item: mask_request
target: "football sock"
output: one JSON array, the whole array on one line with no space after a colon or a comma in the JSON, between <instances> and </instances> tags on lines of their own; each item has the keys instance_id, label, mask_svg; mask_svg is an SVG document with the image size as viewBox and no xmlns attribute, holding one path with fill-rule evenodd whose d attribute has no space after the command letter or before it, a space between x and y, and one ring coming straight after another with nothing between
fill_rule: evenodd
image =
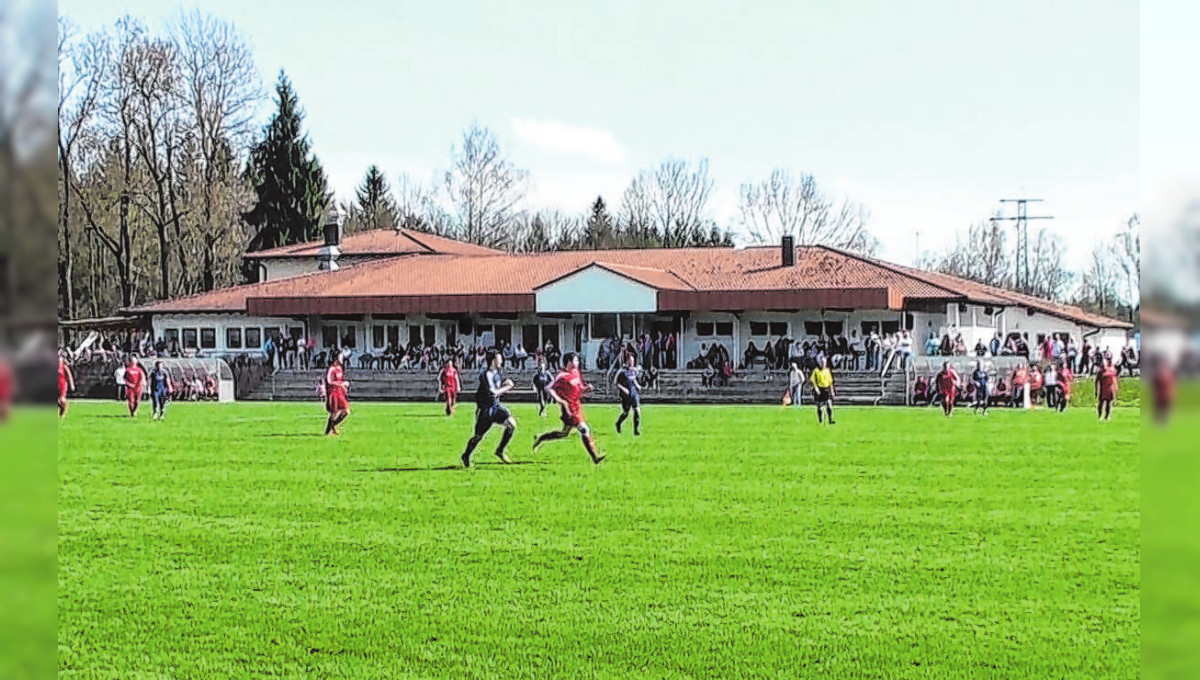
<instances>
[{"instance_id":1,"label":"football sock","mask_svg":"<svg viewBox=\"0 0 1200 680\"><path fill-rule=\"evenodd\" d=\"M623 412L619 417L616 422L616 429L618 433L620 433L622 424L626 420L628 415L627 412ZM635 417L635 424L636 422L636 415Z\"/></svg>"},{"instance_id":2,"label":"football sock","mask_svg":"<svg viewBox=\"0 0 1200 680\"><path fill-rule=\"evenodd\" d=\"M640 428L641 418L640 413L635 411L633 419L634 421L634 431L635 435L640 435Z\"/></svg>"},{"instance_id":3,"label":"football sock","mask_svg":"<svg viewBox=\"0 0 1200 680\"><path fill-rule=\"evenodd\" d=\"M547 441L562 439L569 435L569 431L560 431L553 431L545 433L539 436L535 442L535 447Z\"/></svg>"},{"instance_id":4,"label":"football sock","mask_svg":"<svg viewBox=\"0 0 1200 680\"><path fill-rule=\"evenodd\" d=\"M515 428L505 428L505 430L496 451L496 455L501 456L503 455L506 447L514 434Z\"/></svg>"},{"instance_id":5,"label":"football sock","mask_svg":"<svg viewBox=\"0 0 1200 680\"><path fill-rule=\"evenodd\" d=\"M585 448L594 461L598 456L595 447L594 443L590 436L585 436L581 438Z\"/></svg>"},{"instance_id":6,"label":"football sock","mask_svg":"<svg viewBox=\"0 0 1200 680\"><path fill-rule=\"evenodd\" d=\"M463 456L464 458L469 460L471 455L481 439L480 437L472 437L468 442L465 450Z\"/></svg>"}]
</instances>

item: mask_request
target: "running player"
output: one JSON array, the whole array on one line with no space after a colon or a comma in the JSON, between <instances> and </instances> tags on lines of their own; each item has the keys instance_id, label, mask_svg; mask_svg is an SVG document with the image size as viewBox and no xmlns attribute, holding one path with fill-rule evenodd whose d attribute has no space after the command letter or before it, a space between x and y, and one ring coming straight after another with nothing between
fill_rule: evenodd
<instances>
[{"instance_id":1,"label":"running player","mask_svg":"<svg viewBox=\"0 0 1200 680\"><path fill-rule=\"evenodd\" d=\"M0 423L6 422L9 417L13 397L16 390L14 375L6 357L0 354Z\"/></svg>"},{"instance_id":2,"label":"running player","mask_svg":"<svg viewBox=\"0 0 1200 680\"><path fill-rule=\"evenodd\" d=\"M326 409L329 415L324 435L341 435L338 427L350 414L348 397L349 381L345 380L344 364L344 354L339 352L335 356L325 375L326 399Z\"/></svg>"},{"instance_id":3,"label":"running player","mask_svg":"<svg viewBox=\"0 0 1200 680\"><path fill-rule=\"evenodd\" d=\"M641 420L640 403L640 391L641 387L638 381L638 371L635 365L635 357L630 353L626 359L626 365L617 375L615 382L621 397L622 413L616 422L616 432L620 434L622 424L633 410L634 435L639 437Z\"/></svg>"},{"instance_id":4,"label":"running player","mask_svg":"<svg viewBox=\"0 0 1200 680\"><path fill-rule=\"evenodd\" d=\"M505 449L515 432L516 422L512 415L500 402L500 397L510 391L514 385L512 379L502 379L501 370L503 363L503 356L499 351L493 349L487 351L484 371L480 373L476 395L476 420L473 433L460 460L464 468L470 468L472 464L472 454L479 442L493 425L502 424L506 429L494 454L504 463L508 465L512 462L506 454Z\"/></svg>"},{"instance_id":5,"label":"running player","mask_svg":"<svg viewBox=\"0 0 1200 680\"><path fill-rule=\"evenodd\" d=\"M76 390L72 372L64 355L60 353L58 359L58 398L57 402L59 411L60 418L65 417L68 409L68 392ZM0 395L0 401L3 401L3 395ZM5 380L0 376L0 383ZM0 387L0 392L4 389Z\"/></svg>"},{"instance_id":6,"label":"running player","mask_svg":"<svg viewBox=\"0 0 1200 680\"><path fill-rule=\"evenodd\" d=\"M959 383L959 375L951 365L949 361L945 361L941 370L935 377L935 387L941 399L945 416L949 418L952 414L957 396Z\"/></svg>"},{"instance_id":7,"label":"running player","mask_svg":"<svg viewBox=\"0 0 1200 680\"><path fill-rule=\"evenodd\" d=\"M1096 390L1098 419L1110 420L1112 405L1119 391L1118 370L1113 366L1111 357L1105 357L1103 366L1096 380Z\"/></svg>"},{"instance_id":8,"label":"running player","mask_svg":"<svg viewBox=\"0 0 1200 680\"><path fill-rule=\"evenodd\" d=\"M461 384L458 372L454 364L453 358L447 360L438 377L440 391L445 401L445 412L447 416L452 416L457 402L457 396L461 388Z\"/></svg>"},{"instance_id":9,"label":"running player","mask_svg":"<svg viewBox=\"0 0 1200 680\"><path fill-rule=\"evenodd\" d=\"M1059 381L1060 399L1058 406L1059 413L1066 411L1070 398L1074 376L1067 363L1061 364L1058 372L1059 376Z\"/></svg>"},{"instance_id":10,"label":"running player","mask_svg":"<svg viewBox=\"0 0 1200 680\"><path fill-rule=\"evenodd\" d=\"M168 397L172 390L172 383L169 373L164 367L162 361L156 361L154 369L149 376L149 380L153 415L152 420L161 420L165 418L165 407Z\"/></svg>"},{"instance_id":11,"label":"running player","mask_svg":"<svg viewBox=\"0 0 1200 680\"><path fill-rule=\"evenodd\" d=\"M546 364L545 359L539 356L536 363L536 370L533 377L533 387L539 406L539 417L544 416L545 410L547 405L551 400L546 390L553 381L553 376L548 370Z\"/></svg>"},{"instance_id":12,"label":"running player","mask_svg":"<svg viewBox=\"0 0 1200 680\"><path fill-rule=\"evenodd\" d=\"M146 386L145 373L132 356L127 362L125 369L125 394L130 416L136 418Z\"/></svg>"},{"instance_id":13,"label":"running player","mask_svg":"<svg viewBox=\"0 0 1200 680\"><path fill-rule=\"evenodd\" d=\"M824 407L828 417L828 424L835 424L832 408L832 402L835 395L831 370L827 367L827 360L823 355L818 358L818 366L811 372L810 381L814 389L814 399L817 410L818 422L822 423L822 407Z\"/></svg>"},{"instance_id":14,"label":"running player","mask_svg":"<svg viewBox=\"0 0 1200 680\"><path fill-rule=\"evenodd\" d=\"M975 368L971 375L971 381L975 389L975 401L973 405L973 410L976 414L981 410L986 416L988 412L990 393L989 385L990 377L988 373L984 368L982 360L977 360Z\"/></svg>"},{"instance_id":15,"label":"running player","mask_svg":"<svg viewBox=\"0 0 1200 680\"><path fill-rule=\"evenodd\" d=\"M594 464L598 464L604 460L606 456L598 454L588 426L583 417L581 402L582 394L592 387L583 381L579 369L579 359L576 353L566 353L563 358L564 369L547 389L548 393L561 408L562 429L545 433L537 437L533 447L535 451L544 442L568 437L572 429L577 429L580 433L583 444Z\"/></svg>"}]
</instances>

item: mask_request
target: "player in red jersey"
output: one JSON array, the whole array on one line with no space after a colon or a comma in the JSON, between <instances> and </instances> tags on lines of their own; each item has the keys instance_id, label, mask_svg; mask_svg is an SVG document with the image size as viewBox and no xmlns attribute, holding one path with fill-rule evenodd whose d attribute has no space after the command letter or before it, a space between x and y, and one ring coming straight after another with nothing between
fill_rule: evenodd
<instances>
[{"instance_id":1,"label":"player in red jersey","mask_svg":"<svg viewBox=\"0 0 1200 680\"><path fill-rule=\"evenodd\" d=\"M133 357L127 360L125 376L126 386L126 396L130 417L136 417L146 386L146 377L144 372Z\"/></svg>"},{"instance_id":2,"label":"player in red jersey","mask_svg":"<svg viewBox=\"0 0 1200 680\"><path fill-rule=\"evenodd\" d=\"M949 361L945 361L941 370L935 377L935 386L942 401L944 415L949 418L952 414L957 396L960 379L958 374L951 365Z\"/></svg>"},{"instance_id":3,"label":"player in red jersey","mask_svg":"<svg viewBox=\"0 0 1200 680\"><path fill-rule=\"evenodd\" d=\"M1174 403L1176 394L1176 381L1175 372L1166 360L1160 358L1156 360L1152 375L1152 386L1154 401L1154 416L1159 425L1164 425L1168 421L1172 407Z\"/></svg>"},{"instance_id":4,"label":"player in red jersey","mask_svg":"<svg viewBox=\"0 0 1200 680\"><path fill-rule=\"evenodd\" d=\"M8 420L12 401L16 388L14 375L6 357L0 355L0 423L4 423Z\"/></svg>"},{"instance_id":5,"label":"player in red jersey","mask_svg":"<svg viewBox=\"0 0 1200 680\"><path fill-rule=\"evenodd\" d=\"M1106 357L1103 366L1096 380L1096 390L1098 419L1110 420L1112 405L1119 391L1118 376L1118 370L1113 366L1111 357Z\"/></svg>"},{"instance_id":6,"label":"player in red jersey","mask_svg":"<svg viewBox=\"0 0 1200 680\"><path fill-rule=\"evenodd\" d=\"M439 383L439 390L445 402L445 411L447 416L452 416L457 402L457 396L461 389L461 384L459 374L454 364L454 359L448 359L445 364L438 377Z\"/></svg>"},{"instance_id":7,"label":"player in red jersey","mask_svg":"<svg viewBox=\"0 0 1200 680\"><path fill-rule=\"evenodd\" d=\"M583 381L579 368L579 356L574 353L567 353L563 358L564 369L547 389L547 393L560 405L563 429L545 433L537 437L533 446L535 451L544 442L568 437L572 429L576 429L580 432L583 444L593 462L598 465L606 456L598 454L588 426L583 416L581 401L583 393L593 387Z\"/></svg>"},{"instance_id":8,"label":"player in red jersey","mask_svg":"<svg viewBox=\"0 0 1200 680\"><path fill-rule=\"evenodd\" d=\"M58 360L58 397L57 401L60 418L66 415L68 408L68 391L75 391L75 385L72 372L66 361L65 357L60 353Z\"/></svg>"},{"instance_id":9,"label":"player in red jersey","mask_svg":"<svg viewBox=\"0 0 1200 680\"><path fill-rule=\"evenodd\" d=\"M326 409L329 414L325 434L340 434L338 427L350 414L348 396L349 382L345 380L345 374L343 364L344 358L342 354L338 353L327 370L325 378L326 396Z\"/></svg>"},{"instance_id":10,"label":"player in red jersey","mask_svg":"<svg viewBox=\"0 0 1200 680\"><path fill-rule=\"evenodd\" d=\"M1059 412L1063 412L1066 410L1071 394L1074 375L1069 366L1069 362L1061 364L1058 372L1061 395L1061 398L1058 407Z\"/></svg>"}]
</instances>

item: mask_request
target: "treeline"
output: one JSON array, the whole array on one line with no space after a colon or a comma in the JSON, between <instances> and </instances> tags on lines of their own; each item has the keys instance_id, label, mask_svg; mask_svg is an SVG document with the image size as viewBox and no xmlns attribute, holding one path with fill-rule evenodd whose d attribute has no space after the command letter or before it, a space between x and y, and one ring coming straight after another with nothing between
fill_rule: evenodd
<instances>
[{"instance_id":1,"label":"treeline","mask_svg":"<svg viewBox=\"0 0 1200 680\"><path fill-rule=\"evenodd\" d=\"M1028 272L1017 278L1016 253L1003 226L994 220L974 224L957 236L954 244L941 253L925 253L918 263L919 267L958 276L990 285L1019 291L1047 299L1070 303L1107 316L1134 320L1139 304L1140 260L1140 216L1135 213L1124 222L1112 237L1095 241L1086 267L1079 271L1071 271L1064 261L1066 249L1062 237L1045 228L1030 234ZM1023 261L1020 266L1023 271L1027 267Z\"/></svg>"}]
</instances>

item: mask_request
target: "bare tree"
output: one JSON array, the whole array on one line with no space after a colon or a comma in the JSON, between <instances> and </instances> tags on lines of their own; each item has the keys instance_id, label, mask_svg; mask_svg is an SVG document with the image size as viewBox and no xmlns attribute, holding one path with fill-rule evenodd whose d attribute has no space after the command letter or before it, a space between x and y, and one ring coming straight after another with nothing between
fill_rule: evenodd
<instances>
[{"instance_id":1,"label":"bare tree","mask_svg":"<svg viewBox=\"0 0 1200 680\"><path fill-rule=\"evenodd\" d=\"M1028 290L1022 291L1032 295L1052 300L1062 300L1068 289L1073 277L1064 262L1065 246L1062 237L1044 228L1038 231L1030 246L1030 273Z\"/></svg>"},{"instance_id":2,"label":"bare tree","mask_svg":"<svg viewBox=\"0 0 1200 680\"><path fill-rule=\"evenodd\" d=\"M1011 282L1011 263L1006 244L1006 236L1002 228L996 222L982 222L971 225L965 234L956 234L955 243L941 255L927 255L918 263L920 267L976 281L992 286L1005 287Z\"/></svg>"},{"instance_id":3,"label":"bare tree","mask_svg":"<svg viewBox=\"0 0 1200 680\"><path fill-rule=\"evenodd\" d=\"M451 168L444 173L447 192L456 212L456 227L459 237L469 242L489 246L508 245L518 224L519 212L518 206L525 196L528 173L515 167L503 154L498 141L491 130L476 123L464 133L461 147L453 148Z\"/></svg>"},{"instance_id":4,"label":"bare tree","mask_svg":"<svg viewBox=\"0 0 1200 680\"><path fill-rule=\"evenodd\" d=\"M74 236L72 232L71 213L73 191L71 179L76 171L75 165L81 147L93 140L96 113L100 105L103 79L110 69L108 62L111 52L105 34L99 33L80 38L76 26L65 18L60 18L58 24L58 132L57 141L60 200L58 218L60 243L59 252L59 288L63 313L69 318L75 315L74 264Z\"/></svg>"},{"instance_id":5,"label":"bare tree","mask_svg":"<svg viewBox=\"0 0 1200 680\"><path fill-rule=\"evenodd\" d=\"M185 119L199 149L196 160L199 215L196 221L202 253L202 290L212 290L218 284L218 249L232 241L241 249L244 236L238 215L249 206L240 204L238 196L248 199L244 192L244 183L233 170L242 160L237 151L249 147L254 131L254 114L264 97L261 79L248 43L230 22L195 11L180 13L170 25L170 38L177 56Z\"/></svg>"},{"instance_id":6,"label":"bare tree","mask_svg":"<svg viewBox=\"0 0 1200 680\"><path fill-rule=\"evenodd\" d=\"M623 195L621 221L634 236L649 236L652 231L663 245L670 247L691 245L696 233L702 231L707 235L706 213L714 182L709 175L707 159L703 159L694 166L683 160L668 159L652 170L639 172Z\"/></svg>"},{"instance_id":7,"label":"bare tree","mask_svg":"<svg viewBox=\"0 0 1200 680\"><path fill-rule=\"evenodd\" d=\"M837 204L822 192L812 174L804 173L795 176L785 169L775 169L766 179L759 182L742 184L740 190L739 211L741 225L753 241L760 243L778 243L784 235L793 236L798 244L827 245L870 254L878 248L878 242L867 229L869 214L864 206L847 200Z\"/></svg>"},{"instance_id":8,"label":"bare tree","mask_svg":"<svg viewBox=\"0 0 1200 680\"><path fill-rule=\"evenodd\" d=\"M425 184L404 173L398 176L395 192L399 227L440 235L445 235L450 232L452 219L439 200L438 192L436 184Z\"/></svg>"},{"instance_id":9,"label":"bare tree","mask_svg":"<svg viewBox=\"0 0 1200 680\"><path fill-rule=\"evenodd\" d=\"M581 217L567 214L557 209L548 209L535 212L524 219L513 245L514 252L544 252L557 249L564 243L576 237L582 230L583 221Z\"/></svg>"},{"instance_id":10,"label":"bare tree","mask_svg":"<svg viewBox=\"0 0 1200 680\"><path fill-rule=\"evenodd\" d=\"M1123 228L1115 237L1113 249L1117 265L1124 277L1124 301L1129 307L1131 313L1138 306L1141 268L1140 229L1140 214L1134 213L1126 222Z\"/></svg>"},{"instance_id":11,"label":"bare tree","mask_svg":"<svg viewBox=\"0 0 1200 680\"><path fill-rule=\"evenodd\" d=\"M1087 268L1081 273L1079 294L1076 302L1083 306L1098 310L1101 314L1113 314L1119 304L1119 290L1122 276L1121 269L1116 257L1116 249L1109 243L1098 243L1093 247Z\"/></svg>"}]
</instances>

